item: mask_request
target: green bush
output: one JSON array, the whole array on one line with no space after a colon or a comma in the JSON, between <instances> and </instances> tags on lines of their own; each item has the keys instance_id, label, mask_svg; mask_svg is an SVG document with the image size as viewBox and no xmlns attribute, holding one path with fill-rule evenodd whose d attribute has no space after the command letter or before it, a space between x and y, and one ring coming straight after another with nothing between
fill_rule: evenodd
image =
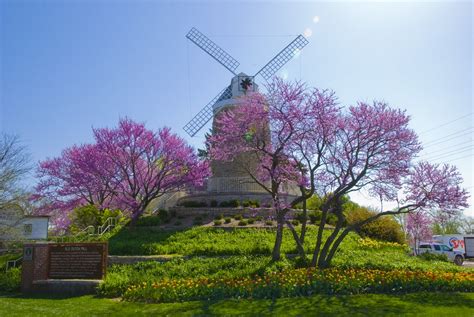
<instances>
[{"instance_id":1,"label":"green bush","mask_svg":"<svg viewBox=\"0 0 474 317\"><path fill-rule=\"evenodd\" d=\"M245 219L241 220L240 220L238 224L240 226L246 226L248 223L249 222Z\"/></svg>"},{"instance_id":2,"label":"green bush","mask_svg":"<svg viewBox=\"0 0 474 317\"><path fill-rule=\"evenodd\" d=\"M99 210L96 206L92 205L84 205L74 209L70 216L71 222L70 228L72 233L78 232L89 226L97 227L102 225L106 222L108 218L118 218L119 225L125 223L125 218L120 210L113 210L107 209Z\"/></svg>"},{"instance_id":3,"label":"green bush","mask_svg":"<svg viewBox=\"0 0 474 317\"><path fill-rule=\"evenodd\" d=\"M227 201L223 201L219 204L221 208L222 207L227 207L234 208L239 207L240 204L238 200L231 200Z\"/></svg>"},{"instance_id":4,"label":"green bush","mask_svg":"<svg viewBox=\"0 0 474 317\"><path fill-rule=\"evenodd\" d=\"M180 206L187 208L192 208L207 207L207 203L206 202L194 201L185 201L180 203Z\"/></svg>"},{"instance_id":5,"label":"green bush","mask_svg":"<svg viewBox=\"0 0 474 317\"><path fill-rule=\"evenodd\" d=\"M337 216L331 213L330 213L327 215L326 222L329 226L330 225L335 226L338 220ZM343 226L347 225L344 222Z\"/></svg>"},{"instance_id":6,"label":"green bush","mask_svg":"<svg viewBox=\"0 0 474 317\"><path fill-rule=\"evenodd\" d=\"M294 216L294 219L298 220L299 222L304 223L305 221L304 212L296 212Z\"/></svg>"},{"instance_id":7,"label":"green bush","mask_svg":"<svg viewBox=\"0 0 474 317\"><path fill-rule=\"evenodd\" d=\"M308 217L311 223L314 224L319 223L321 221L322 217L322 212L318 210L314 210L316 211L311 211L308 213Z\"/></svg>"},{"instance_id":8,"label":"green bush","mask_svg":"<svg viewBox=\"0 0 474 317\"><path fill-rule=\"evenodd\" d=\"M231 223L232 219L230 217L226 217L225 219L225 223Z\"/></svg>"},{"instance_id":9,"label":"green bush","mask_svg":"<svg viewBox=\"0 0 474 317\"><path fill-rule=\"evenodd\" d=\"M248 224L254 224L255 223L255 219L254 218L250 218L247 220Z\"/></svg>"},{"instance_id":10,"label":"green bush","mask_svg":"<svg viewBox=\"0 0 474 317\"><path fill-rule=\"evenodd\" d=\"M135 222L135 226L142 227L154 226L158 226L162 224L163 222L161 218L157 216L145 216L140 218Z\"/></svg>"},{"instance_id":11,"label":"green bush","mask_svg":"<svg viewBox=\"0 0 474 317\"><path fill-rule=\"evenodd\" d=\"M254 219L256 219L256 221L262 221L263 219L263 217L262 216L258 216Z\"/></svg>"},{"instance_id":12,"label":"green bush","mask_svg":"<svg viewBox=\"0 0 474 317\"><path fill-rule=\"evenodd\" d=\"M76 207L73 211L70 216L71 222L71 231L78 231L89 226L93 226L95 227L101 225L101 212L96 206L92 205L83 205L85 206Z\"/></svg>"},{"instance_id":13,"label":"green bush","mask_svg":"<svg viewBox=\"0 0 474 317\"><path fill-rule=\"evenodd\" d=\"M429 252L427 252L420 254L418 257L426 261L440 261L447 262L449 261L447 255L445 254L437 254Z\"/></svg>"},{"instance_id":14,"label":"green bush","mask_svg":"<svg viewBox=\"0 0 474 317\"><path fill-rule=\"evenodd\" d=\"M0 270L0 292L12 292L19 291L20 287L21 275L21 268L12 268L5 272L4 269Z\"/></svg>"},{"instance_id":15,"label":"green bush","mask_svg":"<svg viewBox=\"0 0 474 317\"><path fill-rule=\"evenodd\" d=\"M245 207L249 207L256 208L260 207L260 204L258 200L245 200L242 202L242 206Z\"/></svg>"},{"instance_id":16,"label":"green bush","mask_svg":"<svg viewBox=\"0 0 474 317\"><path fill-rule=\"evenodd\" d=\"M265 225L269 226L273 226L273 221L271 220L266 220L265 223Z\"/></svg>"},{"instance_id":17,"label":"green bush","mask_svg":"<svg viewBox=\"0 0 474 317\"><path fill-rule=\"evenodd\" d=\"M358 232L361 236L390 242L405 243L405 237L400 225L392 216L382 216L374 221L363 226L362 226ZM364 207L356 206L346 211L346 217L349 224L362 221L376 214L376 212Z\"/></svg>"},{"instance_id":18,"label":"green bush","mask_svg":"<svg viewBox=\"0 0 474 317\"><path fill-rule=\"evenodd\" d=\"M299 220L295 219L294 219L291 221L292 225L297 226L300 224Z\"/></svg>"},{"instance_id":19,"label":"green bush","mask_svg":"<svg viewBox=\"0 0 474 317\"><path fill-rule=\"evenodd\" d=\"M213 219L217 220L220 220L224 218L223 214L220 214L214 217L216 218Z\"/></svg>"},{"instance_id":20,"label":"green bush","mask_svg":"<svg viewBox=\"0 0 474 317\"><path fill-rule=\"evenodd\" d=\"M235 215L232 217L236 220L242 220L243 218L243 216L239 214Z\"/></svg>"},{"instance_id":21,"label":"green bush","mask_svg":"<svg viewBox=\"0 0 474 317\"><path fill-rule=\"evenodd\" d=\"M214 224L215 226L219 226L222 225L222 220L214 220Z\"/></svg>"}]
</instances>

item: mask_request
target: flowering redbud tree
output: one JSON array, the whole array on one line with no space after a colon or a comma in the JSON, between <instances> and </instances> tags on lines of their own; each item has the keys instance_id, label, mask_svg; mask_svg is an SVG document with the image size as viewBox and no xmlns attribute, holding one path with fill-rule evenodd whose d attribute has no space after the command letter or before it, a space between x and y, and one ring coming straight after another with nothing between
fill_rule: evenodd
<instances>
[{"instance_id":1,"label":"flowering redbud tree","mask_svg":"<svg viewBox=\"0 0 474 317\"><path fill-rule=\"evenodd\" d=\"M392 108L382 102L359 103L346 109L337 106L333 92L308 89L301 84L287 83L277 80L269 86L267 94L252 93L241 98L241 106L224 113L217 119L218 131L209 139L211 159L230 160L242 151L258 157L259 165L256 171L248 170L250 176L266 190L272 197L278 225L273 256L274 261L279 259L282 231L285 223L292 229L291 224L284 218L291 205L304 201L314 193L324 198L321 208L322 216L310 265L322 268L329 266L336 251L347 234L382 216L416 212L426 212L433 208L449 211L466 206L467 192L460 187L462 179L454 167L434 165L424 162L414 164L414 159L421 149L417 136L408 126L409 118L404 111ZM381 212L367 219L344 227L346 221L342 206L344 197L351 193L363 190L381 200L398 202L398 208ZM283 200L285 183L299 187L301 194L288 203ZM323 231L329 214L333 214L338 218L335 227L327 239L323 242ZM306 258L300 237L292 230L299 252Z\"/></svg>"},{"instance_id":2,"label":"flowering redbud tree","mask_svg":"<svg viewBox=\"0 0 474 317\"><path fill-rule=\"evenodd\" d=\"M169 192L181 190L187 186L201 184L208 174L208 167L206 162L199 159L192 148L182 139L165 128L155 132L147 129L143 124L127 119L121 119L117 128L110 129L106 128L94 130L95 144L74 146L63 151L62 156L40 162L37 173L39 178L34 199L43 203L37 212L43 214L52 214L58 228L68 227L68 214L76 207L87 204L95 205L100 208L119 208L130 213L135 221L153 200Z\"/></svg>"},{"instance_id":3,"label":"flowering redbud tree","mask_svg":"<svg viewBox=\"0 0 474 317\"><path fill-rule=\"evenodd\" d=\"M116 187L114 201L117 206L132 212L132 219L136 220L153 200L169 192L181 190L190 185L200 186L208 175L208 163L200 160L192 147L186 144L184 140L171 132L168 128L161 129L156 132L147 129L143 124L124 119L119 121L119 127L112 129L105 128L93 130L96 142L102 153L108 157L114 170L114 177Z\"/></svg>"},{"instance_id":4,"label":"flowering redbud tree","mask_svg":"<svg viewBox=\"0 0 474 317\"><path fill-rule=\"evenodd\" d=\"M407 232L414 246L414 250L415 254L418 254L418 247L419 243L423 240L427 240L431 239L432 233L431 228L432 224L432 220L427 214L420 212L414 212L407 215Z\"/></svg>"},{"instance_id":5,"label":"flowering redbud tree","mask_svg":"<svg viewBox=\"0 0 474 317\"><path fill-rule=\"evenodd\" d=\"M217 160L231 160L241 153L247 153L248 157L257 159L258 163L256 170L252 170L252 164L244 164L240 167L270 195L277 222L276 238L272 256L274 260L280 259L280 250L285 222L292 230L296 241L301 241L291 224L286 218L287 213L291 205L304 201L314 193L313 178L315 171L321 166L322 160L318 157L322 152L331 134L332 125L329 121L333 119L337 111L332 93L315 89L309 90L301 83L287 84L278 79L268 87L269 91L268 96L256 93L249 94L239 100L240 105L232 110L221 113L217 119L216 132L208 139L210 158ZM291 187L301 190L301 195L296 198L288 192ZM317 123L317 118L327 120L329 124L311 129ZM298 247L302 252L302 243L298 243Z\"/></svg>"},{"instance_id":6,"label":"flowering redbud tree","mask_svg":"<svg viewBox=\"0 0 474 317\"><path fill-rule=\"evenodd\" d=\"M101 209L104 209L111 205L113 197L116 195L115 188L114 171L108 156L103 154L99 147L95 144L84 144L86 145L73 146L64 150L60 157L50 159L40 162L36 173L39 180L35 188L35 192L31 198L38 203L38 207L35 212L39 214L51 215L54 223L57 229L65 229L70 225L69 212L75 208L82 205L94 205Z\"/></svg>"}]
</instances>

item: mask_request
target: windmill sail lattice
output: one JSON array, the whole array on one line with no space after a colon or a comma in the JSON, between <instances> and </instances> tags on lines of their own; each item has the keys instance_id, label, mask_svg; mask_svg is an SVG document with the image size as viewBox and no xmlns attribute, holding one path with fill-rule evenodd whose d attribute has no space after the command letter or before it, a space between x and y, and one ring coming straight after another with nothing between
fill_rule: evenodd
<instances>
[{"instance_id":1,"label":"windmill sail lattice","mask_svg":"<svg viewBox=\"0 0 474 317\"><path fill-rule=\"evenodd\" d=\"M231 86L228 86L223 90L206 105L196 116L185 125L183 129L191 136L194 136L213 116L213 105L217 102L221 100L228 99L232 97Z\"/></svg>"},{"instance_id":2,"label":"windmill sail lattice","mask_svg":"<svg viewBox=\"0 0 474 317\"><path fill-rule=\"evenodd\" d=\"M195 28L193 28L187 33L186 37L207 53L213 58L225 67L235 75L236 75L235 71L240 64L240 63L231 56L203 34Z\"/></svg>"},{"instance_id":3,"label":"windmill sail lattice","mask_svg":"<svg viewBox=\"0 0 474 317\"><path fill-rule=\"evenodd\" d=\"M307 39L301 35L300 35L288 45L260 70L255 75L255 76L259 74L267 81L277 73L277 71L287 63L291 59L298 54L301 49L305 47L308 43Z\"/></svg>"}]
</instances>

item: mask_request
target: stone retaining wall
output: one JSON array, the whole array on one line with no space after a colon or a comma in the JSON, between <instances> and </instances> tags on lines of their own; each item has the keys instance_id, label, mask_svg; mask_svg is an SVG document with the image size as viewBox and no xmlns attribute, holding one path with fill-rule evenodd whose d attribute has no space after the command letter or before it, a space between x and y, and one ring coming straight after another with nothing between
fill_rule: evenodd
<instances>
[{"instance_id":1,"label":"stone retaining wall","mask_svg":"<svg viewBox=\"0 0 474 317\"><path fill-rule=\"evenodd\" d=\"M269 217L274 216L274 212L272 208L247 208L239 207L235 208L217 207L172 207L168 209L177 215L188 216L196 216L203 215L210 216L214 217L222 214L225 216L230 216L240 214L246 217L252 217L261 216L265 218ZM298 210L292 209L288 211L288 216L292 217Z\"/></svg>"}]
</instances>

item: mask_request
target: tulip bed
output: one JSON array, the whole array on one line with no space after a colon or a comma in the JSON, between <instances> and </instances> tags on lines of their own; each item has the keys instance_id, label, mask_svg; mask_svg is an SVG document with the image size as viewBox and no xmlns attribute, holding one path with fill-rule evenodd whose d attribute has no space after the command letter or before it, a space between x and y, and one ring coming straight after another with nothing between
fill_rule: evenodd
<instances>
[{"instance_id":1,"label":"tulip bed","mask_svg":"<svg viewBox=\"0 0 474 317\"><path fill-rule=\"evenodd\" d=\"M469 292L474 292L474 274L470 272L450 272L393 270L387 271L371 269L342 269L334 268L323 270L311 268L286 270L250 277L228 278L206 278L168 279L152 282L144 282L140 284L130 286L123 295L124 299L130 301L161 302L171 302L195 300L213 300L225 298L271 298L301 296L308 296L314 294L351 294L374 293L404 293L422 291L436 291L450 292L454 291Z\"/></svg>"}]
</instances>

